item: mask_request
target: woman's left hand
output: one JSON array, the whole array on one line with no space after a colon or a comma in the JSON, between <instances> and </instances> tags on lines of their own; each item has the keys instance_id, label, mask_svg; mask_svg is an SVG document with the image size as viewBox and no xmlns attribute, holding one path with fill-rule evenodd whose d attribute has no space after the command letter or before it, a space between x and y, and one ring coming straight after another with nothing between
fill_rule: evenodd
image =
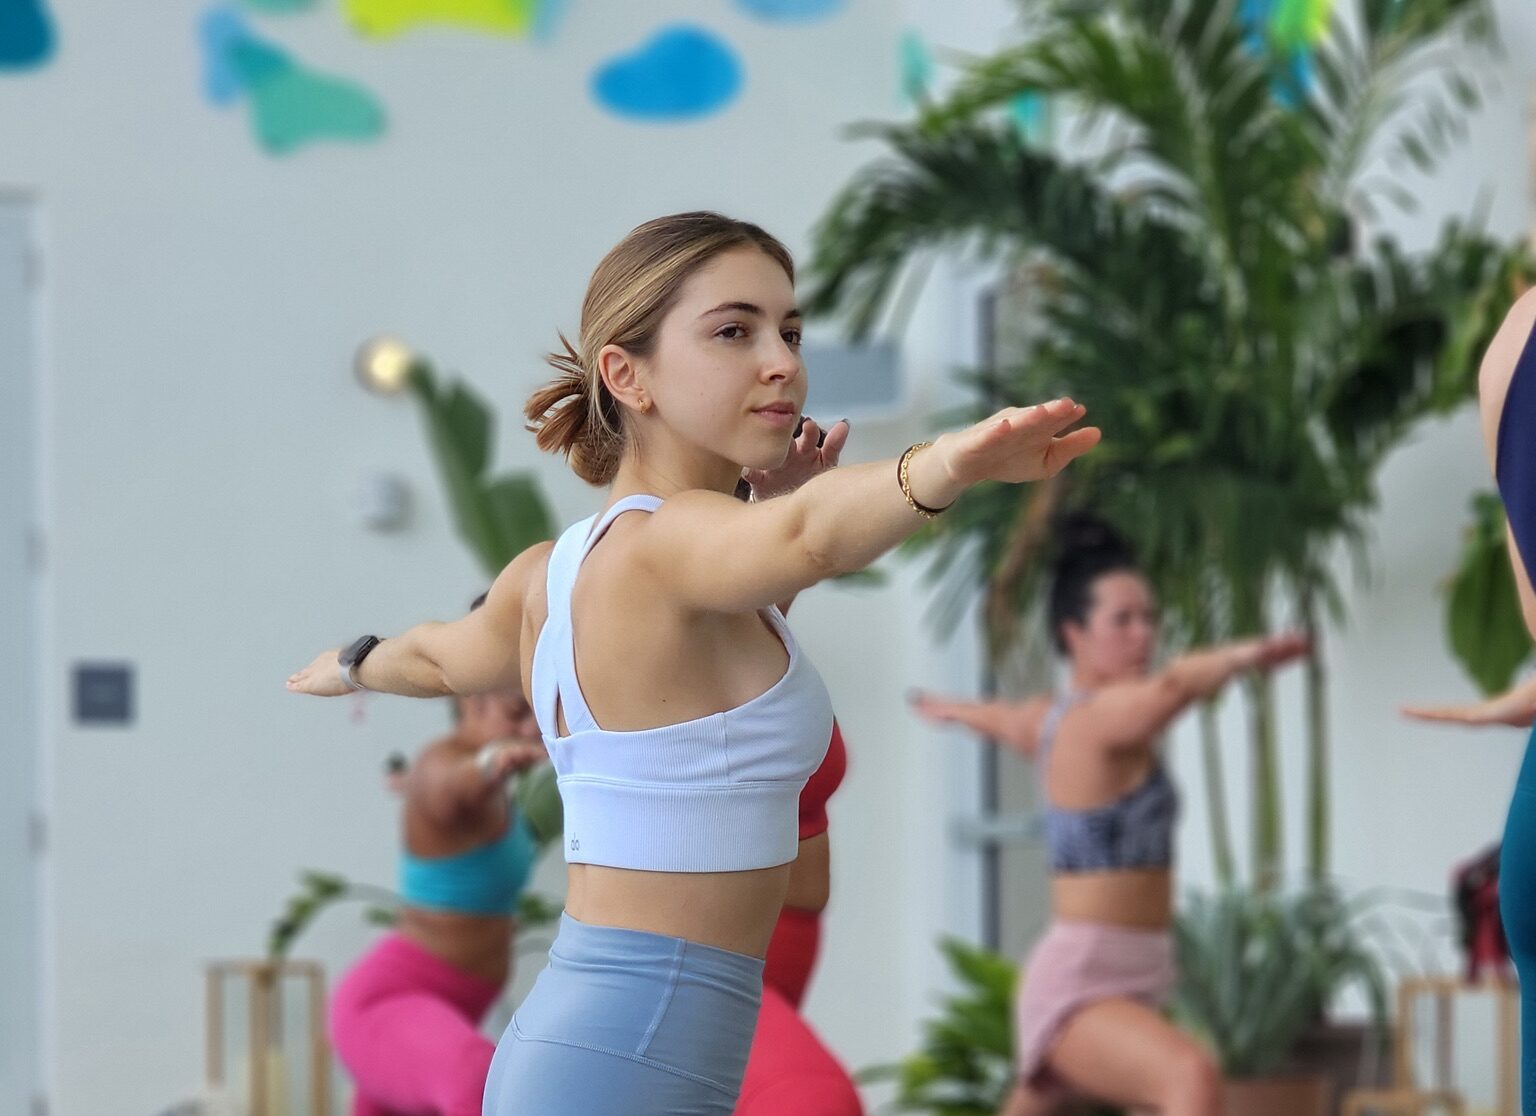
<instances>
[{"instance_id":1,"label":"woman's left hand","mask_svg":"<svg viewBox=\"0 0 1536 1116\"><path fill-rule=\"evenodd\" d=\"M342 680L338 659L341 649L335 648L322 653L310 664L289 677L286 684L289 691L327 697L341 696L354 691Z\"/></svg>"},{"instance_id":2,"label":"woman's left hand","mask_svg":"<svg viewBox=\"0 0 1536 1116\"><path fill-rule=\"evenodd\" d=\"M764 470L752 469L744 470L743 476L752 487L754 499L759 501L787 494L821 473L836 467L841 451L849 436L850 426L846 419L840 420L823 433L814 420L806 416L792 444L785 462L775 469Z\"/></svg>"}]
</instances>

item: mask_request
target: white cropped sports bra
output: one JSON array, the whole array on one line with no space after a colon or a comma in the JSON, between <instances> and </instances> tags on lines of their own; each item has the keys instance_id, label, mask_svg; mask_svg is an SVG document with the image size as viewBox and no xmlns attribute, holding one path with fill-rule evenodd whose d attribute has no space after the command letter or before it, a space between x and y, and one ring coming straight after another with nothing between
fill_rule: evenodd
<instances>
[{"instance_id":1,"label":"white cropped sports bra","mask_svg":"<svg viewBox=\"0 0 1536 1116\"><path fill-rule=\"evenodd\" d=\"M564 809L566 861L630 869L676 872L742 871L775 866L795 859L798 845L798 796L828 748L833 718L830 700L821 678L799 650L777 608L764 611L788 651L789 665L783 677L765 693L733 709L674 725L631 731L606 731L594 720L577 680L571 612L571 594L582 562L618 516L629 511L655 512L662 499L639 494L619 500L599 519L594 516L568 528L557 541L547 564L548 617L538 637L532 667L533 707L555 770ZM560 735L556 711L563 712L569 735Z\"/></svg>"}]
</instances>

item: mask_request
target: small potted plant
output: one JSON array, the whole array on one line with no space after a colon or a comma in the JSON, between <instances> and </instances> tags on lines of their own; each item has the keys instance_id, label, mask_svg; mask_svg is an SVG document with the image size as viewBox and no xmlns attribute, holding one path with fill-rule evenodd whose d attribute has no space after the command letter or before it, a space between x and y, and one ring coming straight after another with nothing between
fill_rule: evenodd
<instances>
[{"instance_id":1,"label":"small potted plant","mask_svg":"<svg viewBox=\"0 0 1536 1116\"><path fill-rule=\"evenodd\" d=\"M1378 1041L1383 1041L1386 1012L1385 982L1378 964L1361 946L1350 905L1330 889L1312 889L1291 897L1232 888L1222 894L1193 896L1174 923L1180 974L1174 1002L1174 1018L1209 1044L1226 1078L1226 1110L1235 1116L1327 1116L1334 1084L1322 1072L1295 1073L1291 1060L1300 1037L1321 1018L1332 999L1346 985L1357 981L1370 1000Z\"/></svg>"}]
</instances>

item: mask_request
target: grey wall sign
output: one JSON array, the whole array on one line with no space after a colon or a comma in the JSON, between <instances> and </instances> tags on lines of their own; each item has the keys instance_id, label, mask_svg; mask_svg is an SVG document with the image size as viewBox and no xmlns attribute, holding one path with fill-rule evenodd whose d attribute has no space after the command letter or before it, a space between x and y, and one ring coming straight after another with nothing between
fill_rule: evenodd
<instances>
[{"instance_id":1,"label":"grey wall sign","mask_svg":"<svg viewBox=\"0 0 1536 1116\"><path fill-rule=\"evenodd\" d=\"M133 667L125 663L77 663L73 673L73 713L75 723L80 725L123 726L131 724L133 719Z\"/></svg>"}]
</instances>

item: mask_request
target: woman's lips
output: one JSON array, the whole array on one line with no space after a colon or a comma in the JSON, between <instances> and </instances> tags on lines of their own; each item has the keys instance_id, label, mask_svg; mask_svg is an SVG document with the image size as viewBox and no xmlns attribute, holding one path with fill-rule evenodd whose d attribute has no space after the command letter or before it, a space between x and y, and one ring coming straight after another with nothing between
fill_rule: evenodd
<instances>
[{"instance_id":1,"label":"woman's lips","mask_svg":"<svg viewBox=\"0 0 1536 1116\"><path fill-rule=\"evenodd\" d=\"M788 428L793 426L799 417L793 408L769 407L755 410L751 413L776 427Z\"/></svg>"}]
</instances>

